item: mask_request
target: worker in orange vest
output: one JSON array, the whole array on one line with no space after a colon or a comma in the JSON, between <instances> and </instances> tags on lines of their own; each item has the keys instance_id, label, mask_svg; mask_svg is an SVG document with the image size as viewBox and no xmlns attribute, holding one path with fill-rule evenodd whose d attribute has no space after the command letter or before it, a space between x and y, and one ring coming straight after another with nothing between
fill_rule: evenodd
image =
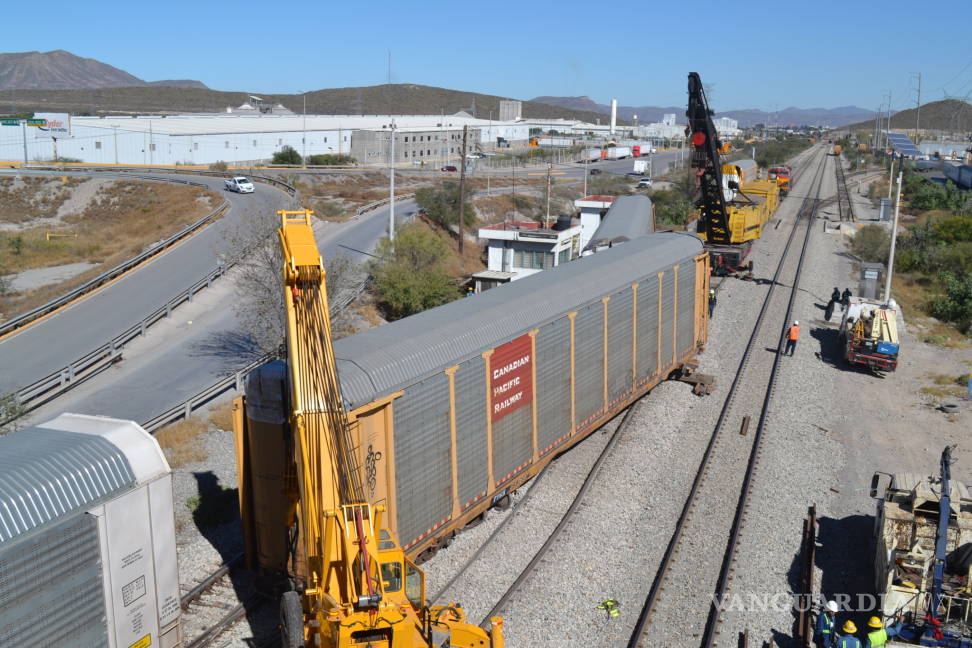
<instances>
[{"instance_id":1,"label":"worker in orange vest","mask_svg":"<svg viewBox=\"0 0 972 648\"><path fill-rule=\"evenodd\" d=\"M786 339L786 345L784 351L784 355L788 355L792 356L799 338L800 329L798 321L794 321L792 326L788 328Z\"/></svg>"}]
</instances>

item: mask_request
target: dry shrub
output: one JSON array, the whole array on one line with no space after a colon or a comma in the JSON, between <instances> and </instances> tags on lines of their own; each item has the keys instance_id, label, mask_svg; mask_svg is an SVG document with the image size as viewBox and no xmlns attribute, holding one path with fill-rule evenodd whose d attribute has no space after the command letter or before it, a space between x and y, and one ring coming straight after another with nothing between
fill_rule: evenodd
<instances>
[{"instance_id":1,"label":"dry shrub","mask_svg":"<svg viewBox=\"0 0 972 648\"><path fill-rule=\"evenodd\" d=\"M165 454L171 468L175 469L180 468L188 464L204 461L207 457L199 435L208 431L208 427L200 417L190 417L190 418L168 425L155 433L155 437Z\"/></svg>"}]
</instances>

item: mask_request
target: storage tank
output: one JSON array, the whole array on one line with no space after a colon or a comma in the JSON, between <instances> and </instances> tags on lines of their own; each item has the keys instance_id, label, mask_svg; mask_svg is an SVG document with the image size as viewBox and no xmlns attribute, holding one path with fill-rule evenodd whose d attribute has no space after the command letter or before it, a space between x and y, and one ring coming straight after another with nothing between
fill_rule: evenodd
<instances>
[{"instance_id":1,"label":"storage tank","mask_svg":"<svg viewBox=\"0 0 972 648\"><path fill-rule=\"evenodd\" d=\"M181 611L170 469L156 440L134 422L94 416L63 414L52 420L0 437L0 629L0 646L83 646L121 648L136 646L171 648L181 643Z\"/></svg>"}]
</instances>

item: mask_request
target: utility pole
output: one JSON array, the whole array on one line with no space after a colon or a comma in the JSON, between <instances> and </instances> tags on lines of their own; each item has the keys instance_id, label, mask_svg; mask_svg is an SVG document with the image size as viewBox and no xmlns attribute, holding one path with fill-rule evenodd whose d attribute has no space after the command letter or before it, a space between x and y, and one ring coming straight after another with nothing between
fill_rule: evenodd
<instances>
[{"instance_id":1,"label":"utility pole","mask_svg":"<svg viewBox=\"0 0 972 648\"><path fill-rule=\"evenodd\" d=\"M915 135L914 137L916 146L918 143L919 132L920 118L920 113L921 81L921 72L917 73L918 83L917 93L916 108L916 118Z\"/></svg>"},{"instance_id":2,"label":"utility pole","mask_svg":"<svg viewBox=\"0 0 972 648\"><path fill-rule=\"evenodd\" d=\"M306 168L306 92L302 93L303 99L302 122L302 168Z\"/></svg>"},{"instance_id":3,"label":"utility pole","mask_svg":"<svg viewBox=\"0 0 972 648\"><path fill-rule=\"evenodd\" d=\"M112 125L113 132L114 146L114 162L117 166L118 162L118 158L117 135L117 131L118 125Z\"/></svg>"},{"instance_id":4,"label":"utility pole","mask_svg":"<svg viewBox=\"0 0 972 648\"><path fill-rule=\"evenodd\" d=\"M583 197L587 197L588 188L589 164L588 162L586 166L585 166L583 174L584 183L583 192Z\"/></svg>"},{"instance_id":5,"label":"utility pole","mask_svg":"<svg viewBox=\"0 0 972 648\"><path fill-rule=\"evenodd\" d=\"M514 156L511 161L512 190L512 211L515 219L515 213L517 208L515 199L516 195L515 191L516 187L515 180L515 167L516 157Z\"/></svg>"},{"instance_id":6,"label":"utility pole","mask_svg":"<svg viewBox=\"0 0 972 648\"><path fill-rule=\"evenodd\" d=\"M23 143L24 163L27 164L28 162L28 153L26 133L26 120L21 120Z\"/></svg>"},{"instance_id":7,"label":"utility pole","mask_svg":"<svg viewBox=\"0 0 972 648\"><path fill-rule=\"evenodd\" d=\"M552 164L548 163L547 175L546 192L546 214L544 224L545 228L549 228L550 212L551 186L551 168Z\"/></svg>"},{"instance_id":8,"label":"utility pole","mask_svg":"<svg viewBox=\"0 0 972 648\"><path fill-rule=\"evenodd\" d=\"M888 198L891 198L894 185L893 177L894 165L894 158L892 153L891 164L889 174L889 189Z\"/></svg>"},{"instance_id":9,"label":"utility pole","mask_svg":"<svg viewBox=\"0 0 972 648\"><path fill-rule=\"evenodd\" d=\"M892 230L888 267L886 275L885 296L885 303L889 305L891 298L891 290L894 262L900 204L901 186L903 173L899 171L897 195Z\"/></svg>"},{"instance_id":10,"label":"utility pole","mask_svg":"<svg viewBox=\"0 0 972 648\"><path fill-rule=\"evenodd\" d=\"M464 190L466 163L466 157L467 135L468 126L464 124L463 131L461 153L459 195L459 218L458 229L459 235L458 248L460 259L460 267L464 266L463 265L464 235Z\"/></svg>"},{"instance_id":11,"label":"utility pole","mask_svg":"<svg viewBox=\"0 0 972 648\"><path fill-rule=\"evenodd\" d=\"M152 119L150 117L149 126L150 126L149 133L149 164L152 165L154 164L153 148L154 148L153 123Z\"/></svg>"},{"instance_id":12,"label":"utility pole","mask_svg":"<svg viewBox=\"0 0 972 648\"><path fill-rule=\"evenodd\" d=\"M395 160L395 123L392 119L391 126L391 138L389 163L390 173L389 206L389 240L393 245L394 241L395 215L395 168L394 164Z\"/></svg>"},{"instance_id":13,"label":"utility pole","mask_svg":"<svg viewBox=\"0 0 972 648\"><path fill-rule=\"evenodd\" d=\"M891 105L892 93L890 90L888 93L888 103L887 124L885 142L885 148L888 148L890 140L889 139L891 116Z\"/></svg>"}]
</instances>

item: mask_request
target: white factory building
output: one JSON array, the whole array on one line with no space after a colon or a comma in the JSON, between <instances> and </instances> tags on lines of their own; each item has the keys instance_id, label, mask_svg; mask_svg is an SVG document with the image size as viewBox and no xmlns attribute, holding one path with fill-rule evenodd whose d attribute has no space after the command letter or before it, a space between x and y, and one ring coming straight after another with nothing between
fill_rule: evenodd
<instances>
[{"instance_id":1,"label":"white factory building","mask_svg":"<svg viewBox=\"0 0 972 648\"><path fill-rule=\"evenodd\" d=\"M266 161L285 146L290 146L303 155L351 153L354 130L390 129L393 120L396 128L453 131L466 125L479 134L479 150L493 150L498 137L512 143L526 143L531 125L525 122L504 122L474 118L464 113L453 115L283 115L271 114L249 115L230 114L145 116L71 117L70 136L54 140L39 128L23 125L0 125L0 161L48 161L55 157L76 159L86 163L151 165L210 164L220 161L235 163Z\"/></svg>"}]
</instances>

